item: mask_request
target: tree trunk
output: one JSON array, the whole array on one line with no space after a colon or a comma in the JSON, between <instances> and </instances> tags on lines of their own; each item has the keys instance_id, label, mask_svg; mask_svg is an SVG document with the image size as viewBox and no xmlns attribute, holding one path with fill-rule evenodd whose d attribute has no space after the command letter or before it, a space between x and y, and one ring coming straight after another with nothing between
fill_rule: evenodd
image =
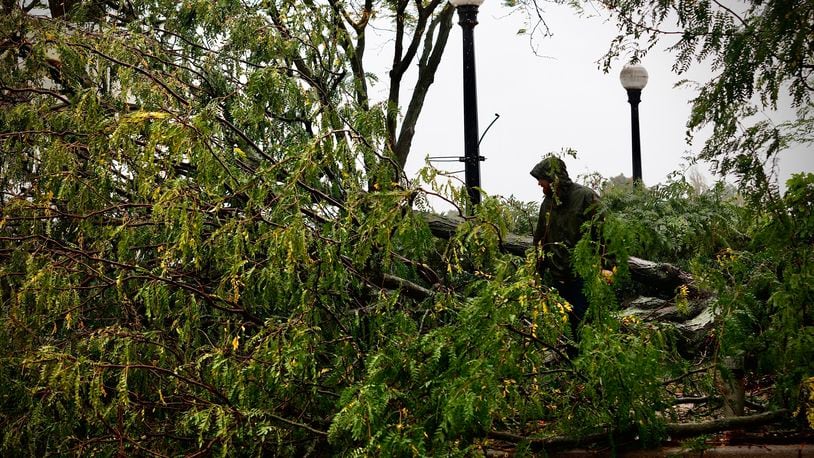
<instances>
[{"instance_id":1,"label":"tree trunk","mask_svg":"<svg viewBox=\"0 0 814 458\"><path fill-rule=\"evenodd\" d=\"M672 323L679 333L678 345L683 354L692 354L707 341L708 334L714 324L714 314L710 307L710 295L698 290L692 275L669 263L659 263L631 256L626 262L632 279L660 296L669 298L642 296L628 302L622 315L634 315L645 321L663 323ZM432 233L437 237L447 239L453 236L459 225L465 222L463 218L456 216L448 216L426 213L422 215L427 222ZM532 248L533 240L529 235L505 234L501 241L501 248L504 252L524 257L527 251ZM687 302L685 307L678 307L674 300L679 286L687 286Z\"/></svg>"},{"instance_id":2,"label":"tree trunk","mask_svg":"<svg viewBox=\"0 0 814 458\"><path fill-rule=\"evenodd\" d=\"M665 428L665 434L673 438L684 437L690 437L726 431L734 429L760 426L775 423L789 417L791 412L785 408L780 410L746 416L723 418L703 422L689 423L666 423ZM494 431L487 434L491 438L514 443L527 442L536 450L547 448L564 448L584 446L608 441L613 436L618 436L612 432L601 432L578 437L559 437L541 438L529 437L508 432Z\"/></svg>"}]
</instances>

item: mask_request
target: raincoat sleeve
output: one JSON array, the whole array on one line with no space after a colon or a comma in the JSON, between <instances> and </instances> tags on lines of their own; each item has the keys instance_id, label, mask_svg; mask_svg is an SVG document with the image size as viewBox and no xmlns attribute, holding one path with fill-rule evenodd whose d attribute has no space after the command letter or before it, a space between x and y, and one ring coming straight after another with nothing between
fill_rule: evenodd
<instances>
[{"instance_id":1,"label":"raincoat sleeve","mask_svg":"<svg viewBox=\"0 0 814 458\"><path fill-rule=\"evenodd\" d=\"M533 245L536 249L542 242L544 237L545 231L545 200L540 207L539 213L535 229L533 235Z\"/></svg>"}]
</instances>

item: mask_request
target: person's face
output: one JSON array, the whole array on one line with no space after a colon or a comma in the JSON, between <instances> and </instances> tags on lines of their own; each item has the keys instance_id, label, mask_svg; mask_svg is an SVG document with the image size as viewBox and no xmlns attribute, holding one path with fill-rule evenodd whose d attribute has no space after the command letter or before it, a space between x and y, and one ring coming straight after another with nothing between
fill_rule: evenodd
<instances>
[{"instance_id":1,"label":"person's face","mask_svg":"<svg viewBox=\"0 0 814 458\"><path fill-rule=\"evenodd\" d=\"M551 195L551 183L545 178L539 178L538 181L538 185L542 188L545 195Z\"/></svg>"}]
</instances>

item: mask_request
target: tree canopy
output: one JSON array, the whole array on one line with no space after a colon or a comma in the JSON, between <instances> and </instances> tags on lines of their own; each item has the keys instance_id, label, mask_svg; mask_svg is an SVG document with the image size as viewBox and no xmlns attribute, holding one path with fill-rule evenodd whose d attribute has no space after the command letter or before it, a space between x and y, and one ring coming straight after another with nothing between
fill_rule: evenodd
<instances>
[{"instance_id":1,"label":"tree canopy","mask_svg":"<svg viewBox=\"0 0 814 458\"><path fill-rule=\"evenodd\" d=\"M693 194L681 178L649 190L609 185L603 194L609 212L603 228L609 249L621 260L616 282L608 285L599 274L600 245L586 238L574 250L577 268L588 284L591 308L576 358L566 359L561 346L572 339L567 321L568 303L534 274L534 251L521 258L504 251L504 237L528 227L533 205L488 197L447 239L435 238L421 213L430 194L463 208L468 195L459 188L437 185L430 167L412 181L402 175L416 123L452 26L452 5L441 1L21 1L2 1L0 33L0 452L36 455L354 455L464 455L483 450L495 431L545 438L577 434L633 433L657 442L678 414L672 407L677 392L712 393L720 376L718 361L741 357L755 378L770 377L777 389L761 399L763 409L804 407L798 393L812 371L812 189L813 176L796 175L784 196L774 195L769 209L741 205L724 186ZM699 287L716 298L717 334L699 363L681 355L676 330L617 313L620 304L637 292L623 265L628 253L673 262L695 273ZM366 32L375 19L392 27L393 55L387 100L375 103L367 91L375 76L365 70ZM776 68L777 86L757 85L769 98L788 81L793 94L811 82L786 67ZM401 103L406 72L417 64L418 74L407 103ZM666 294L679 306L694 298L685 287ZM734 144L719 157L761 157ZM789 44L803 55L801 70L810 63L810 46ZM744 92L730 80L718 80L724 94ZM695 102L714 106L713 85ZM796 125L799 140L809 128L804 115ZM717 56L729 49L721 45L705 52ZM807 107L809 91L793 100Z\"/></svg>"}]
</instances>

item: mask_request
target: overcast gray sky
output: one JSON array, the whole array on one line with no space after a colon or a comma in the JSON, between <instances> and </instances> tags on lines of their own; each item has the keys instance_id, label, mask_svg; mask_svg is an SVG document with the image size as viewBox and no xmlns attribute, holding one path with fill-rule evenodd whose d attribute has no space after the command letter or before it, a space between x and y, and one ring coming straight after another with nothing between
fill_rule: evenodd
<instances>
[{"instance_id":1,"label":"overcast gray sky","mask_svg":"<svg viewBox=\"0 0 814 458\"><path fill-rule=\"evenodd\" d=\"M618 76L624 62L618 61L607 75L595 63L602 57L617 29L598 11L591 18L579 17L570 7L547 4L545 18L555 36L534 41L538 56L533 53L528 35L518 35L516 31L527 26L521 14L509 15L499 0L486 0L480 8L475 35L479 116L479 127L482 133L498 112L500 117L481 142L481 154L487 158L481 165L481 183L488 194L513 195L524 201L540 201L542 192L527 172L544 154L570 147L577 151L577 159L566 160L571 176L593 172L609 177L621 174L632 176L630 117L630 107ZM699 67L680 77L671 72L673 57L662 50L673 43L666 41L641 61L649 73L649 83L642 93L640 115L643 179L647 186L663 182L672 171L683 170L684 157L699 151L705 137L702 132L690 146L685 141L685 126L694 90L673 87L681 79L707 80L709 69ZM455 26L417 127L417 132L406 170L411 178L427 156L463 155L461 31L455 15ZM814 170L814 160L799 149L781 160L780 176L783 182L793 172ZM462 163L436 164L441 170L462 170ZM699 171L713 181L708 167L702 165ZM380 52L386 57L390 50L383 47Z\"/></svg>"}]
</instances>

